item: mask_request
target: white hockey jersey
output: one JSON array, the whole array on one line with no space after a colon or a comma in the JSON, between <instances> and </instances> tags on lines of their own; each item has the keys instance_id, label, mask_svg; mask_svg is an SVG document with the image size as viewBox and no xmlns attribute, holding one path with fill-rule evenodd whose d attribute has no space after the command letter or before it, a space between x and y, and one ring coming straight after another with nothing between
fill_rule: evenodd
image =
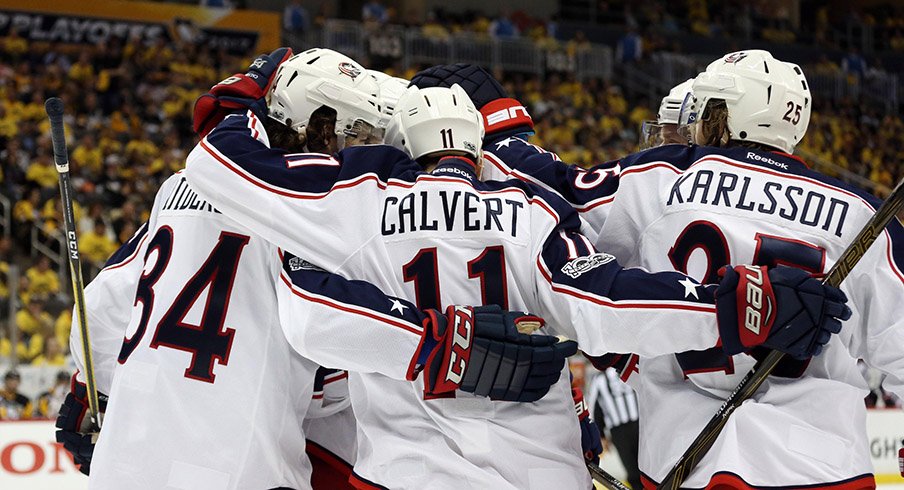
<instances>
[{"instance_id":1,"label":"white hockey jersey","mask_svg":"<svg viewBox=\"0 0 904 490\"><path fill-rule=\"evenodd\" d=\"M402 152L386 146L353 147L334 157L318 154L290 154L268 147L252 115L230 115L193 150L188 159L186 175L191 185L223 212L288 251L315 259L322 267L349 277L369 281L395 296L413 298L420 309L455 304L497 304L505 308L542 314L549 320L551 332L577 339L586 352L637 351L650 355L714 346L718 339L711 288L695 286L696 297L686 297L686 276L673 273L651 274L620 268L610 255L596 252L588 240L575 231L581 226L576 212L557 196L517 181L480 183L470 162L455 158L445 159L432 174L426 174ZM589 488L589 479L580 453L578 424L574 414L567 373L564 369L560 381L543 400L529 404L496 402L459 392L455 398L424 399L423 387L377 374L350 373L349 382L353 409L358 421L358 452L354 478L361 489L381 485L390 488ZM289 271L285 291L312 288ZM309 356L325 365L346 368L340 363L323 360ZM336 339L336 350L348 352L341 338Z\"/></svg>"},{"instance_id":2,"label":"white hockey jersey","mask_svg":"<svg viewBox=\"0 0 904 490\"><path fill-rule=\"evenodd\" d=\"M159 189L148 224L112 256L104 270L87 286L85 295L98 390L111 396L92 463L89 487L93 489L233 489L310 488L310 466L305 455L305 439L302 424L311 403L316 365L298 353L317 346L320 336L345 336L346 349L367 352L377 341L393 346L381 349L378 356L362 356L354 363L373 372L404 379L418 344L422 314L412 308L403 316L395 315L390 326L385 320L392 302L369 284L350 282L309 265L295 271L326 288L344 291L351 299L347 302L289 295L283 298L283 322L277 302L277 283L282 284L283 263L275 247L229 219L196 194L181 173L171 177ZM83 367L79 329L73 326L71 342L78 366ZM356 305L357 298L381 297L383 307L370 310ZM316 334L304 329L307 323L318 325Z\"/></svg>"},{"instance_id":3,"label":"white hockey jersey","mask_svg":"<svg viewBox=\"0 0 904 490\"><path fill-rule=\"evenodd\" d=\"M862 191L811 170L795 156L740 148L722 149L674 145L652 149L587 170L562 164L556 156L514 137L489 146L490 175L515 175L555 190L567 198L599 234L599 244L628 266L641 266L653 271L680 270L702 281L715 281L717 269L727 264L791 265L815 272L826 272L872 215L879 202ZM894 220L842 284L854 314L819 356L808 362L783 362L777 375L771 376L755 397L733 413L715 444L684 485L695 489L716 482L784 488L809 485L821 488L869 488L874 484L865 428L865 383L857 367L858 358L887 374L884 388L904 395L904 229ZM748 354L726 357L719 348L664 356L632 358L623 375L638 392L641 414L641 443L640 466L652 486L664 476L756 360Z\"/></svg>"}]
</instances>

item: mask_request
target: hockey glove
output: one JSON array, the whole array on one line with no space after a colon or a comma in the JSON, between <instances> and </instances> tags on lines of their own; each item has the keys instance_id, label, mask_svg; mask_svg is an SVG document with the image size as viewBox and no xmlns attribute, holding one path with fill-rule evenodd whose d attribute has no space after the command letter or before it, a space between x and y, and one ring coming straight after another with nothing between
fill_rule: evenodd
<instances>
[{"instance_id":1,"label":"hockey glove","mask_svg":"<svg viewBox=\"0 0 904 490\"><path fill-rule=\"evenodd\" d=\"M283 47L276 50L267 55L260 55L250 64L248 72L231 76L213 86L209 92L201 96L195 103L193 115L193 130L202 137L206 135L229 114L239 110L251 109L260 117L266 116L267 111L265 97L279 65L285 61L293 55L291 48Z\"/></svg>"},{"instance_id":2,"label":"hockey glove","mask_svg":"<svg viewBox=\"0 0 904 490\"><path fill-rule=\"evenodd\" d=\"M449 87L457 83L464 89L483 116L486 133L485 138L486 142L512 136L526 136L533 133L534 124L525 107L515 99L511 98L499 82L494 79L492 75L480 66L463 63L452 65L437 65L421 71L412 78L410 85L421 88L436 87Z\"/></svg>"},{"instance_id":3,"label":"hockey glove","mask_svg":"<svg viewBox=\"0 0 904 490\"><path fill-rule=\"evenodd\" d=\"M531 402L541 399L559 379L567 358L577 352L577 344L572 341L561 341L555 337L544 335L528 335L518 331L518 322L543 322L538 318L519 312L506 312L497 306L465 307L448 307L444 315L435 309L426 311L424 340L418 354L418 363L423 369L426 397L445 396L457 389L499 401L512 401Z\"/></svg>"},{"instance_id":4,"label":"hockey glove","mask_svg":"<svg viewBox=\"0 0 904 490\"><path fill-rule=\"evenodd\" d=\"M803 270L782 266L774 268L746 266L727 266L721 270L723 277L716 291L716 309L722 345L727 354L734 355L761 346L781 351L799 360L819 354L833 333L840 333L842 321L850 318L851 310L846 305L847 299L843 292L837 288L823 284Z\"/></svg>"},{"instance_id":5,"label":"hockey glove","mask_svg":"<svg viewBox=\"0 0 904 490\"><path fill-rule=\"evenodd\" d=\"M572 388L572 394L575 404L575 411L579 421L581 430L581 443L584 459L589 462L599 464L599 458L603 451L601 437L601 433L598 426L590 417L589 408L585 400L581 389L577 388Z\"/></svg>"},{"instance_id":6,"label":"hockey glove","mask_svg":"<svg viewBox=\"0 0 904 490\"><path fill-rule=\"evenodd\" d=\"M88 413L87 389L85 385L76 381L73 375L71 390L67 395L60 409L56 422L56 439L72 456L75 463L80 466L78 470L87 476L90 472L90 467L97 436L97 432L92 432L93 428ZM97 393L100 405L99 412L105 412L107 401L107 396L101 393Z\"/></svg>"}]
</instances>

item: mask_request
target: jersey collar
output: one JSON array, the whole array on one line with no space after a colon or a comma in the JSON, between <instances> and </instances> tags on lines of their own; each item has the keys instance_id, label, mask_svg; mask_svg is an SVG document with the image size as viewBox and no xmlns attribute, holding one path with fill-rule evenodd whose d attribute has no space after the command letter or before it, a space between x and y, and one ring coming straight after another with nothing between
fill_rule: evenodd
<instances>
[{"instance_id":1,"label":"jersey collar","mask_svg":"<svg viewBox=\"0 0 904 490\"><path fill-rule=\"evenodd\" d=\"M448 156L440 159L437 166L431 172L432 175L455 176L467 179L470 182L475 182L478 178L476 170L476 166L473 161L466 157Z\"/></svg>"}]
</instances>

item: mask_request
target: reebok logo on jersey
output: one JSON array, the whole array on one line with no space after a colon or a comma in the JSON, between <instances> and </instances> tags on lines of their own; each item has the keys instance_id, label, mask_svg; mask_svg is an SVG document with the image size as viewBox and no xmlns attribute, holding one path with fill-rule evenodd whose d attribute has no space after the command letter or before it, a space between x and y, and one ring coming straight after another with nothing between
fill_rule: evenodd
<instances>
[{"instance_id":1,"label":"reebok logo on jersey","mask_svg":"<svg viewBox=\"0 0 904 490\"><path fill-rule=\"evenodd\" d=\"M604 253L598 252L589 256L579 257L570 261L563 266L561 271L573 279L580 277L583 274L591 270L614 260L614 256Z\"/></svg>"},{"instance_id":2,"label":"reebok logo on jersey","mask_svg":"<svg viewBox=\"0 0 904 490\"><path fill-rule=\"evenodd\" d=\"M749 159L758 161L786 170L789 168L786 164L774 160L770 158L759 155L753 152L747 152L747 158Z\"/></svg>"},{"instance_id":3,"label":"reebok logo on jersey","mask_svg":"<svg viewBox=\"0 0 904 490\"><path fill-rule=\"evenodd\" d=\"M289 267L292 272L304 269L305 270L324 271L323 269L305 260L298 257L293 257L289 259Z\"/></svg>"},{"instance_id":4,"label":"reebok logo on jersey","mask_svg":"<svg viewBox=\"0 0 904 490\"><path fill-rule=\"evenodd\" d=\"M473 180L472 174L461 169L453 167L439 167L430 172L433 174L450 173L458 175L464 177L470 181Z\"/></svg>"}]
</instances>

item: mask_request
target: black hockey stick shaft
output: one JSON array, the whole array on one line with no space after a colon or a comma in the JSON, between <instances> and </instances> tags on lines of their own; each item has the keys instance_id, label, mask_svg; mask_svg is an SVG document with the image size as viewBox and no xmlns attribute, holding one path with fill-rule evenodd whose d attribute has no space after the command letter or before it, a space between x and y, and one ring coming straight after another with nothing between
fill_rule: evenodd
<instances>
[{"instance_id":1,"label":"black hockey stick shaft","mask_svg":"<svg viewBox=\"0 0 904 490\"><path fill-rule=\"evenodd\" d=\"M82 346L84 363L84 370L91 420L96 429L100 427L98 395L94 373L94 367L87 323L83 281L78 246L78 239L73 209L73 193L70 179L68 155L65 138L63 121L64 109L63 101L55 96L46 100L45 109L51 124L51 135L55 165L59 175L61 199L70 273L75 306Z\"/></svg>"},{"instance_id":2,"label":"black hockey stick shaft","mask_svg":"<svg viewBox=\"0 0 904 490\"><path fill-rule=\"evenodd\" d=\"M611 490L631 490L625 484L601 468L597 464L587 461L586 465L594 480Z\"/></svg>"},{"instance_id":3,"label":"black hockey stick shaft","mask_svg":"<svg viewBox=\"0 0 904 490\"><path fill-rule=\"evenodd\" d=\"M784 356L782 352L772 351L747 374L673 467L657 488L672 490L677 489L707 453L714 443L733 411L745 401L753 396ZM832 286L839 286L853 268L864 255L875 240L897 213L904 208L904 179L895 188L835 263L822 282Z\"/></svg>"}]
</instances>

